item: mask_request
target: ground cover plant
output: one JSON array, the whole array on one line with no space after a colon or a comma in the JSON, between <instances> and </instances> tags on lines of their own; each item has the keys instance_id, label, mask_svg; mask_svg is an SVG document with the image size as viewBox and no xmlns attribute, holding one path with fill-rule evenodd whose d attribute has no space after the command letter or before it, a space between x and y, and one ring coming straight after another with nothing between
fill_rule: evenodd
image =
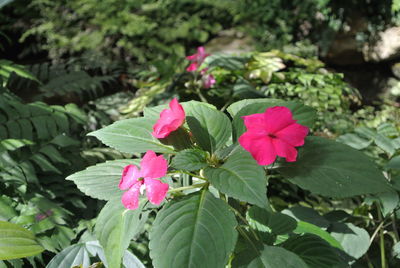
<instances>
[{"instance_id":1,"label":"ground cover plant","mask_svg":"<svg viewBox=\"0 0 400 268\"><path fill-rule=\"evenodd\" d=\"M323 59L336 34L345 32L354 22L354 15L372 17L355 34L360 45L382 28L397 25L398 1L345 1L229 1L140 1L108 0L103 2L74 0L54 2L33 0L27 6L18 1L0 1L0 137L0 267L319 267L396 267L400 265L399 209L400 173L400 107L395 81L367 107L363 99L363 89L352 86ZM228 35L239 40L250 40L251 47L240 52L226 53L227 43L217 53L212 38Z\"/></svg>"}]
</instances>

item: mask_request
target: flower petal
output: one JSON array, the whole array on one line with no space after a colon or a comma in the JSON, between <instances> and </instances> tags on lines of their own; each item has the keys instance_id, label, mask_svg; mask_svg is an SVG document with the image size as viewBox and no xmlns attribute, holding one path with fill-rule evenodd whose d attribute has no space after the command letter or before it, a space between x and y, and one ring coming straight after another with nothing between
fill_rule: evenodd
<instances>
[{"instance_id":1,"label":"flower petal","mask_svg":"<svg viewBox=\"0 0 400 268\"><path fill-rule=\"evenodd\" d=\"M172 132L179 128L183 123L185 119L185 113L181 104L180 105L176 98L175 98L169 103L170 109L165 109L160 113L160 117L156 123L153 127L152 135L157 138L164 138L168 136Z\"/></svg>"},{"instance_id":2,"label":"flower petal","mask_svg":"<svg viewBox=\"0 0 400 268\"><path fill-rule=\"evenodd\" d=\"M148 150L150 151L147 151L140 163L141 164L140 177L147 178L160 178L165 176L167 172L168 166L167 162L162 155L158 156L156 155L154 151Z\"/></svg>"},{"instance_id":3,"label":"flower petal","mask_svg":"<svg viewBox=\"0 0 400 268\"><path fill-rule=\"evenodd\" d=\"M245 116L242 116L245 125L248 131L254 131L252 130L259 131L263 131L264 134L267 135L266 127L265 114L263 113L258 113L256 114L249 115Z\"/></svg>"},{"instance_id":4,"label":"flower petal","mask_svg":"<svg viewBox=\"0 0 400 268\"><path fill-rule=\"evenodd\" d=\"M186 69L186 71L191 72L196 71L198 68L198 63L196 62L194 62L190 64Z\"/></svg>"},{"instance_id":5,"label":"flower petal","mask_svg":"<svg viewBox=\"0 0 400 268\"><path fill-rule=\"evenodd\" d=\"M159 205L164 199L168 190L169 186L167 183L164 183L159 180L154 179L150 178L144 178L144 183L146 187L146 195L148 199L152 204Z\"/></svg>"},{"instance_id":6,"label":"flower petal","mask_svg":"<svg viewBox=\"0 0 400 268\"><path fill-rule=\"evenodd\" d=\"M276 157L276 152L272 143L272 139L261 132L254 132L248 131L239 137L239 142L244 149L250 152L253 157L259 165L267 165L271 164L275 161Z\"/></svg>"},{"instance_id":7,"label":"flower petal","mask_svg":"<svg viewBox=\"0 0 400 268\"><path fill-rule=\"evenodd\" d=\"M139 205L139 202L140 188L143 183L142 181L139 181L133 185L131 189L130 189L124 193L121 200L124 207L128 209L133 210L137 209Z\"/></svg>"},{"instance_id":8,"label":"flower petal","mask_svg":"<svg viewBox=\"0 0 400 268\"><path fill-rule=\"evenodd\" d=\"M279 131L296 122L293 118L292 113L287 107L281 106L274 106L276 107L267 108L264 114L265 118L266 129L268 132L273 134Z\"/></svg>"},{"instance_id":9,"label":"flower petal","mask_svg":"<svg viewBox=\"0 0 400 268\"><path fill-rule=\"evenodd\" d=\"M275 136L279 139L280 139L293 146L300 146L304 145L304 140L307 135L309 130L308 127L295 123L294 123L279 131L275 133Z\"/></svg>"},{"instance_id":10,"label":"flower petal","mask_svg":"<svg viewBox=\"0 0 400 268\"><path fill-rule=\"evenodd\" d=\"M278 139L272 139L273 146L278 156L286 158L287 163L288 162L292 162L296 161L297 155L297 151L294 146L291 145L282 140Z\"/></svg>"},{"instance_id":11,"label":"flower petal","mask_svg":"<svg viewBox=\"0 0 400 268\"><path fill-rule=\"evenodd\" d=\"M134 165L128 165L124 168L121 179L119 183L119 189L124 190L126 190L130 188L136 182L139 177L139 169Z\"/></svg>"}]
</instances>

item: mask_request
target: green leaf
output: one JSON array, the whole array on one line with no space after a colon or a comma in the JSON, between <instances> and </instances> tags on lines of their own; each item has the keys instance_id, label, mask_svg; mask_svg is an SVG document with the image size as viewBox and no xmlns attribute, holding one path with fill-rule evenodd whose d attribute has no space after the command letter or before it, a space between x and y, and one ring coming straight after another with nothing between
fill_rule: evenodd
<instances>
[{"instance_id":1,"label":"green leaf","mask_svg":"<svg viewBox=\"0 0 400 268\"><path fill-rule=\"evenodd\" d=\"M129 153L142 153L151 150L160 153L175 153L172 147L161 143L158 139L152 136L154 121L144 118L134 118L132 119L127 119L118 121L106 127L88 134L89 135L94 136L108 146L112 147L122 152Z\"/></svg>"},{"instance_id":2,"label":"green leaf","mask_svg":"<svg viewBox=\"0 0 400 268\"><path fill-rule=\"evenodd\" d=\"M369 146L373 141L362 138L359 136L355 134L349 133L350 134L346 134L342 135L336 139L336 141L347 145L355 149L360 150L361 150Z\"/></svg>"},{"instance_id":3,"label":"green leaf","mask_svg":"<svg viewBox=\"0 0 400 268\"><path fill-rule=\"evenodd\" d=\"M390 160L386 166L386 168L391 169L400 170L400 155L395 157L394 157Z\"/></svg>"},{"instance_id":4,"label":"green leaf","mask_svg":"<svg viewBox=\"0 0 400 268\"><path fill-rule=\"evenodd\" d=\"M388 153L391 157L395 152L396 150L395 146L396 147L392 140L392 139L389 138L383 135L378 133L375 137L375 144L384 151Z\"/></svg>"},{"instance_id":5,"label":"green leaf","mask_svg":"<svg viewBox=\"0 0 400 268\"><path fill-rule=\"evenodd\" d=\"M388 193L383 193L377 194L377 196L381 205L382 209L382 213L385 217L386 216L392 212L398 205L400 200L397 192L386 192Z\"/></svg>"},{"instance_id":6,"label":"green leaf","mask_svg":"<svg viewBox=\"0 0 400 268\"><path fill-rule=\"evenodd\" d=\"M241 148L238 148L235 152L231 154L223 165L217 168L208 167L204 171L205 177L208 178L213 186L223 193L234 198L256 205L263 208L269 203L266 197L267 180L263 168L256 163L249 153Z\"/></svg>"},{"instance_id":7,"label":"green leaf","mask_svg":"<svg viewBox=\"0 0 400 268\"><path fill-rule=\"evenodd\" d=\"M395 258L400 259L400 242L397 242L394 246L393 244L392 250L392 254Z\"/></svg>"},{"instance_id":8,"label":"green leaf","mask_svg":"<svg viewBox=\"0 0 400 268\"><path fill-rule=\"evenodd\" d=\"M131 240L143 230L144 224L147 219L148 212L142 214L142 210L145 203L143 199L139 208L135 210L128 210L124 208L119 197L118 199L110 200L102 209L97 219L95 229L96 236L103 248L107 261L109 267L120 267L121 265L123 254L128 247Z\"/></svg>"},{"instance_id":9,"label":"green leaf","mask_svg":"<svg viewBox=\"0 0 400 268\"><path fill-rule=\"evenodd\" d=\"M207 191L203 191L189 196L183 199L169 203L157 214L153 227L150 233L150 254L155 268L170 267L223 267L227 264L229 256L233 250L237 239L237 233L235 229L237 223L233 214L229 209L228 205L224 201L215 198L212 194Z\"/></svg>"},{"instance_id":10,"label":"green leaf","mask_svg":"<svg viewBox=\"0 0 400 268\"><path fill-rule=\"evenodd\" d=\"M247 267L250 268L276 268L280 267L285 268L308 268L307 264L297 255L281 247L271 246L264 246L259 256L252 260Z\"/></svg>"},{"instance_id":11,"label":"green leaf","mask_svg":"<svg viewBox=\"0 0 400 268\"><path fill-rule=\"evenodd\" d=\"M297 228L293 232L299 234L308 233L313 234L318 236L323 239L327 242L332 246L337 248L343 250L343 249L340 243L326 231L315 225L307 222L301 221L300 220L297 224Z\"/></svg>"},{"instance_id":12,"label":"green leaf","mask_svg":"<svg viewBox=\"0 0 400 268\"><path fill-rule=\"evenodd\" d=\"M30 231L18 225L8 222L0 221L0 260L6 260L26 257L36 255L42 252L44 249L36 242L34 234Z\"/></svg>"},{"instance_id":13,"label":"green leaf","mask_svg":"<svg viewBox=\"0 0 400 268\"><path fill-rule=\"evenodd\" d=\"M188 149L177 153L175 157L172 159L172 163L171 164L175 169L192 171L201 169L207 166L207 153L203 151L195 149Z\"/></svg>"},{"instance_id":14,"label":"green leaf","mask_svg":"<svg viewBox=\"0 0 400 268\"><path fill-rule=\"evenodd\" d=\"M252 227L260 231L265 232L271 232L276 235L286 234L291 232L296 228L297 224L296 220L289 216L276 212L270 212L264 209L260 208L256 206L252 206L247 213L247 217L249 218L249 222Z\"/></svg>"},{"instance_id":15,"label":"green leaf","mask_svg":"<svg viewBox=\"0 0 400 268\"><path fill-rule=\"evenodd\" d=\"M184 107L186 114L186 121L190 129L193 136L197 142L200 147L212 153L218 149L224 146L231 136L232 130L231 123L228 117L223 113L215 109L209 107L198 102L191 101L191 102L184 103Z\"/></svg>"},{"instance_id":16,"label":"green leaf","mask_svg":"<svg viewBox=\"0 0 400 268\"><path fill-rule=\"evenodd\" d=\"M123 169L126 165L133 164L139 165L139 159L124 159L122 160L114 160L88 167L86 170L80 171L69 176L65 179L73 181L82 192L91 197L103 200L109 200L113 198L118 197L122 195L122 191L119 190L118 185L122 175Z\"/></svg>"},{"instance_id":17,"label":"green leaf","mask_svg":"<svg viewBox=\"0 0 400 268\"><path fill-rule=\"evenodd\" d=\"M331 223L322 216L315 210L311 208L299 206L295 206L290 208L289 208L282 211L282 213L290 216L298 221L303 221L311 223L321 228L327 229L330 224Z\"/></svg>"},{"instance_id":18,"label":"green leaf","mask_svg":"<svg viewBox=\"0 0 400 268\"><path fill-rule=\"evenodd\" d=\"M356 259L361 257L368 251L370 244L370 237L367 231L354 225L350 223L333 223L331 230L331 234L342 246L345 252L350 256Z\"/></svg>"},{"instance_id":19,"label":"green leaf","mask_svg":"<svg viewBox=\"0 0 400 268\"><path fill-rule=\"evenodd\" d=\"M302 235L297 235L291 237L280 245L284 248L296 254L311 268L330 268L334 267L343 263L337 252L337 249L332 247L324 240L318 236L311 234L306 234Z\"/></svg>"},{"instance_id":20,"label":"green leaf","mask_svg":"<svg viewBox=\"0 0 400 268\"><path fill-rule=\"evenodd\" d=\"M316 111L312 108L296 102L278 100L262 99L264 101L258 101L258 99L254 100L245 100L249 101L242 104L248 104L238 111L233 117L234 141L245 132L246 128L243 122L242 116L250 115L257 113L264 113L267 108L277 106L284 106L290 109L293 115L293 117L299 124L307 126L312 127L316 118ZM233 112L237 107L232 108Z\"/></svg>"},{"instance_id":21,"label":"green leaf","mask_svg":"<svg viewBox=\"0 0 400 268\"><path fill-rule=\"evenodd\" d=\"M319 137L308 137L304 147L299 150L299 154L296 162L288 163L282 163L278 169L279 172L291 182L296 184L302 188L310 191L315 194L318 194L330 197L342 198L365 194L393 191L382 173L369 158L362 153L345 145Z\"/></svg>"},{"instance_id":22,"label":"green leaf","mask_svg":"<svg viewBox=\"0 0 400 268\"><path fill-rule=\"evenodd\" d=\"M91 264L90 259L89 253L86 248L86 243L81 243L79 244L75 244L68 247L64 249L59 253L55 256L53 258L48 264L45 268L69 268L82 265L83 267L87 267Z\"/></svg>"}]
</instances>

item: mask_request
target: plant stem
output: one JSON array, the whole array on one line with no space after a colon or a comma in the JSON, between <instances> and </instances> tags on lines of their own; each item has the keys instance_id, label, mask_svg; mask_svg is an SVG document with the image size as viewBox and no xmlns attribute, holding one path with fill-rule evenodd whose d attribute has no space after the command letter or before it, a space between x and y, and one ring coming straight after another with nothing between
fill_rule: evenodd
<instances>
[{"instance_id":1,"label":"plant stem","mask_svg":"<svg viewBox=\"0 0 400 268\"><path fill-rule=\"evenodd\" d=\"M190 172L184 171L177 171L175 172L169 172L168 175L178 174L183 173L199 179L206 181L208 181L208 180L200 175L195 174Z\"/></svg>"},{"instance_id":2,"label":"plant stem","mask_svg":"<svg viewBox=\"0 0 400 268\"><path fill-rule=\"evenodd\" d=\"M196 88L196 92L199 97L200 98L202 102L208 103L208 102L207 100L201 92L201 89L200 88Z\"/></svg>"},{"instance_id":3,"label":"plant stem","mask_svg":"<svg viewBox=\"0 0 400 268\"><path fill-rule=\"evenodd\" d=\"M242 215L241 214L241 213L234 208L228 204L230 209L246 224L249 228L250 231L257 240L260 240L256 233L255 232L250 225L246 218Z\"/></svg>"},{"instance_id":4,"label":"plant stem","mask_svg":"<svg viewBox=\"0 0 400 268\"><path fill-rule=\"evenodd\" d=\"M188 186L181 187L172 189L167 192L169 193L178 192L190 189L200 188L208 184L206 183L202 183L200 184L195 184Z\"/></svg>"},{"instance_id":5,"label":"plant stem","mask_svg":"<svg viewBox=\"0 0 400 268\"><path fill-rule=\"evenodd\" d=\"M384 268L388 267L386 265L385 249L384 240L384 231L382 227L379 228L380 244L381 264L381 267ZM384 220L382 219L381 210L378 203L377 205L378 219L381 223L383 226Z\"/></svg>"}]
</instances>

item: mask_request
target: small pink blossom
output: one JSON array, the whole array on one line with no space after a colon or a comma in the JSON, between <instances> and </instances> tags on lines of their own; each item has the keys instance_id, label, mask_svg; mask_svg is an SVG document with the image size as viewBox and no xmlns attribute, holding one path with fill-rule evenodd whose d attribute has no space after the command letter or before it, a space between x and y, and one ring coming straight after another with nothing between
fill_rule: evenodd
<instances>
[{"instance_id":1,"label":"small pink blossom","mask_svg":"<svg viewBox=\"0 0 400 268\"><path fill-rule=\"evenodd\" d=\"M185 112L181 104L180 105L178 101L175 97L169 104L170 109L165 109L160 113L160 117L156 123L153 127L152 135L157 138L164 138L168 136L172 132L179 128L183 123L185 119Z\"/></svg>"},{"instance_id":2,"label":"small pink blossom","mask_svg":"<svg viewBox=\"0 0 400 268\"><path fill-rule=\"evenodd\" d=\"M127 190L122 197L122 202L125 208L132 210L138 209L139 203L139 199L140 193L143 187L144 186L148 200L153 204L158 205L162 202L165 197L169 187L168 183L164 183L157 179L165 176L168 168L167 162L162 155L157 156L154 151L149 150L146 153L140 163L140 170L134 165L127 165L124 169L119 185L119 189L123 190Z\"/></svg>"},{"instance_id":3,"label":"small pink blossom","mask_svg":"<svg viewBox=\"0 0 400 268\"><path fill-rule=\"evenodd\" d=\"M206 54L203 46L201 46L197 48L197 53L194 54L186 57L186 59L187 59L192 62L187 68L186 70L189 72L191 72L196 71L203 62L205 58L209 56L211 54Z\"/></svg>"},{"instance_id":4,"label":"small pink blossom","mask_svg":"<svg viewBox=\"0 0 400 268\"><path fill-rule=\"evenodd\" d=\"M216 81L213 75L211 74L207 74L202 77L203 83L203 87L207 89L211 88L216 82Z\"/></svg>"},{"instance_id":5,"label":"small pink blossom","mask_svg":"<svg viewBox=\"0 0 400 268\"><path fill-rule=\"evenodd\" d=\"M296 161L297 155L297 151L295 147L304 145L304 140L307 135L309 130L308 127L298 124L296 120L294 120L290 109L280 106L274 106L276 107L267 108L264 113L254 114L242 117L244 121L247 131L239 137L239 142L244 149L250 152L259 165L268 165L274 163L276 156L285 157L287 162L292 162Z\"/></svg>"}]
</instances>

